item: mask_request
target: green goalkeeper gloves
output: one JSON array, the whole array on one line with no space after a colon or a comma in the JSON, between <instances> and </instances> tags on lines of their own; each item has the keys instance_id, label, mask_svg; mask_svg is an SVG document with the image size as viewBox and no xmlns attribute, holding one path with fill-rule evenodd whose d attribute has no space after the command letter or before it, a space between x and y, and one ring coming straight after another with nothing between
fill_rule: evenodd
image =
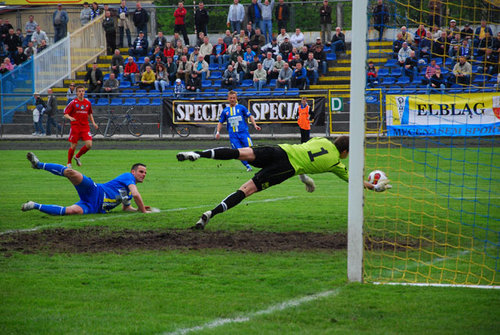
<instances>
[{"instance_id":1,"label":"green goalkeeper gloves","mask_svg":"<svg viewBox=\"0 0 500 335\"><path fill-rule=\"evenodd\" d=\"M392 185L388 183L391 181L387 179L382 179L384 180L379 180L379 182L375 185L373 190L376 192L382 192L388 189L391 189L392 187Z\"/></svg>"}]
</instances>

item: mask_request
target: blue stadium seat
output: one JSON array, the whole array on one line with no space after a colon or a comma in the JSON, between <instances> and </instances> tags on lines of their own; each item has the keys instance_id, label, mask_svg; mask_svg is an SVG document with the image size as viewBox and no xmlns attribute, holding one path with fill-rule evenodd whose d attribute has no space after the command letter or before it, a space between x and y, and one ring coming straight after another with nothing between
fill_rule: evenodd
<instances>
[{"instance_id":1,"label":"blue stadium seat","mask_svg":"<svg viewBox=\"0 0 500 335\"><path fill-rule=\"evenodd\" d=\"M409 77L403 76L405 77L402 77L398 78L397 83L397 84L402 85L406 85L410 83L410 81Z\"/></svg>"},{"instance_id":2,"label":"blue stadium seat","mask_svg":"<svg viewBox=\"0 0 500 335\"><path fill-rule=\"evenodd\" d=\"M223 96L223 97L227 96L228 90L229 89L225 89L225 88L223 89L219 89L217 92L217 96L219 97Z\"/></svg>"},{"instance_id":3,"label":"blue stadium seat","mask_svg":"<svg viewBox=\"0 0 500 335\"><path fill-rule=\"evenodd\" d=\"M391 89L387 91L387 94L399 94L401 93L401 89Z\"/></svg>"},{"instance_id":4,"label":"blue stadium seat","mask_svg":"<svg viewBox=\"0 0 500 335\"><path fill-rule=\"evenodd\" d=\"M100 99L96 101L95 106L108 106L109 104L108 99L106 98L98 98Z\"/></svg>"},{"instance_id":5,"label":"blue stadium seat","mask_svg":"<svg viewBox=\"0 0 500 335\"><path fill-rule=\"evenodd\" d=\"M299 94L300 93L298 88L291 88L286 91L286 96L298 96Z\"/></svg>"},{"instance_id":6,"label":"blue stadium seat","mask_svg":"<svg viewBox=\"0 0 500 335\"><path fill-rule=\"evenodd\" d=\"M95 105L96 103L95 99L91 98L87 98L92 105Z\"/></svg>"},{"instance_id":7,"label":"blue stadium seat","mask_svg":"<svg viewBox=\"0 0 500 335\"><path fill-rule=\"evenodd\" d=\"M206 98L215 98L216 94L216 93L215 89L206 89L202 92L202 96Z\"/></svg>"},{"instance_id":8,"label":"blue stadium seat","mask_svg":"<svg viewBox=\"0 0 500 335\"><path fill-rule=\"evenodd\" d=\"M436 65L442 66L443 62L443 59L441 58L432 58L436 61Z\"/></svg>"},{"instance_id":9,"label":"blue stadium seat","mask_svg":"<svg viewBox=\"0 0 500 335\"><path fill-rule=\"evenodd\" d=\"M140 98L137 103L138 106L145 106L150 105L150 99L148 98Z\"/></svg>"},{"instance_id":10,"label":"blue stadium seat","mask_svg":"<svg viewBox=\"0 0 500 335\"><path fill-rule=\"evenodd\" d=\"M274 90L272 94L274 96L284 96L285 94L285 89L283 88L278 88L274 89Z\"/></svg>"},{"instance_id":11,"label":"blue stadium seat","mask_svg":"<svg viewBox=\"0 0 500 335\"><path fill-rule=\"evenodd\" d=\"M325 46L323 50L326 54L327 52L327 54L331 52L331 47L329 46Z\"/></svg>"},{"instance_id":12,"label":"blue stadium seat","mask_svg":"<svg viewBox=\"0 0 500 335\"><path fill-rule=\"evenodd\" d=\"M384 65L384 67L394 67L398 66L397 64L397 60L395 59L389 59Z\"/></svg>"},{"instance_id":13,"label":"blue stadium seat","mask_svg":"<svg viewBox=\"0 0 500 335\"><path fill-rule=\"evenodd\" d=\"M473 83L476 83L481 84L486 81L488 80L486 76L484 75L476 75L473 81Z\"/></svg>"},{"instance_id":14,"label":"blue stadium seat","mask_svg":"<svg viewBox=\"0 0 500 335\"><path fill-rule=\"evenodd\" d=\"M215 71L219 70L219 68L218 64L209 64L209 70L211 71Z\"/></svg>"},{"instance_id":15,"label":"blue stadium seat","mask_svg":"<svg viewBox=\"0 0 500 335\"><path fill-rule=\"evenodd\" d=\"M123 103L124 106L132 106L136 104L136 99L134 98L126 98Z\"/></svg>"},{"instance_id":16,"label":"blue stadium seat","mask_svg":"<svg viewBox=\"0 0 500 335\"><path fill-rule=\"evenodd\" d=\"M122 89L126 88L130 88L131 87L131 83L128 81L121 81L120 84L119 88Z\"/></svg>"},{"instance_id":17,"label":"blue stadium seat","mask_svg":"<svg viewBox=\"0 0 500 335\"><path fill-rule=\"evenodd\" d=\"M166 89L166 90L162 92L162 96L165 97L173 97L174 95L173 90L171 89Z\"/></svg>"},{"instance_id":18,"label":"blue stadium seat","mask_svg":"<svg viewBox=\"0 0 500 335\"><path fill-rule=\"evenodd\" d=\"M201 82L202 88L208 88L212 87L212 82L209 80L202 80L202 84Z\"/></svg>"},{"instance_id":19,"label":"blue stadium seat","mask_svg":"<svg viewBox=\"0 0 500 335\"><path fill-rule=\"evenodd\" d=\"M396 67L391 70L391 75L397 77L401 76L402 75L402 71L400 67Z\"/></svg>"},{"instance_id":20,"label":"blue stadium seat","mask_svg":"<svg viewBox=\"0 0 500 335\"><path fill-rule=\"evenodd\" d=\"M384 77L382 80L382 84L385 85L391 85L395 84L395 78L393 77Z\"/></svg>"},{"instance_id":21,"label":"blue stadium seat","mask_svg":"<svg viewBox=\"0 0 500 335\"><path fill-rule=\"evenodd\" d=\"M367 104L377 104L379 102L378 95L374 95L370 94L365 96L365 100Z\"/></svg>"},{"instance_id":22,"label":"blue stadium seat","mask_svg":"<svg viewBox=\"0 0 500 335\"><path fill-rule=\"evenodd\" d=\"M256 88L252 87L251 87L247 89L240 95L243 96L249 97L253 96L258 95L257 90Z\"/></svg>"},{"instance_id":23,"label":"blue stadium seat","mask_svg":"<svg viewBox=\"0 0 500 335\"><path fill-rule=\"evenodd\" d=\"M122 98L112 98L111 102L108 104L111 106L118 106L122 105Z\"/></svg>"},{"instance_id":24,"label":"blue stadium seat","mask_svg":"<svg viewBox=\"0 0 500 335\"><path fill-rule=\"evenodd\" d=\"M441 73L444 75L446 75L450 73L450 70L446 67L442 67L441 69Z\"/></svg>"},{"instance_id":25,"label":"blue stadium seat","mask_svg":"<svg viewBox=\"0 0 500 335\"><path fill-rule=\"evenodd\" d=\"M215 71L211 72L210 78L213 79L221 79L222 77L222 73L219 71Z\"/></svg>"},{"instance_id":26,"label":"blue stadium seat","mask_svg":"<svg viewBox=\"0 0 500 335\"><path fill-rule=\"evenodd\" d=\"M269 84L265 86L267 86L273 88L277 85L276 84L277 80L275 79L271 79L269 82Z\"/></svg>"},{"instance_id":27,"label":"blue stadium seat","mask_svg":"<svg viewBox=\"0 0 500 335\"><path fill-rule=\"evenodd\" d=\"M258 95L261 96L270 96L271 94L271 89L267 88L263 88L262 90L258 92Z\"/></svg>"},{"instance_id":28,"label":"blue stadium seat","mask_svg":"<svg viewBox=\"0 0 500 335\"><path fill-rule=\"evenodd\" d=\"M151 104L149 105L154 106L161 106L162 104L162 99L160 98L154 98L151 100Z\"/></svg>"},{"instance_id":29,"label":"blue stadium seat","mask_svg":"<svg viewBox=\"0 0 500 335\"><path fill-rule=\"evenodd\" d=\"M380 77L384 77L389 75L389 70L386 68L380 68L378 71L378 76Z\"/></svg>"},{"instance_id":30,"label":"blue stadium seat","mask_svg":"<svg viewBox=\"0 0 500 335\"><path fill-rule=\"evenodd\" d=\"M161 92L160 91L155 89L156 90L150 90L148 94L148 96L153 98L154 97L159 97L161 96Z\"/></svg>"},{"instance_id":31,"label":"blue stadium seat","mask_svg":"<svg viewBox=\"0 0 500 335\"><path fill-rule=\"evenodd\" d=\"M212 84L212 87L216 88L220 88L222 84L222 80L218 79L216 80L214 80Z\"/></svg>"},{"instance_id":32,"label":"blue stadium seat","mask_svg":"<svg viewBox=\"0 0 500 335\"><path fill-rule=\"evenodd\" d=\"M243 87L251 87L253 85L253 81L250 79L244 79L241 84L240 86Z\"/></svg>"},{"instance_id":33,"label":"blue stadium seat","mask_svg":"<svg viewBox=\"0 0 500 335\"><path fill-rule=\"evenodd\" d=\"M136 98L137 97L140 98L142 97L146 97L147 95L147 91L143 89L138 89L140 90L136 90L134 94Z\"/></svg>"},{"instance_id":34,"label":"blue stadium seat","mask_svg":"<svg viewBox=\"0 0 500 335\"><path fill-rule=\"evenodd\" d=\"M327 53L326 56L326 60L329 61L333 61L337 59L336 54L334 53Z\"/></svg>"}]
</instances>

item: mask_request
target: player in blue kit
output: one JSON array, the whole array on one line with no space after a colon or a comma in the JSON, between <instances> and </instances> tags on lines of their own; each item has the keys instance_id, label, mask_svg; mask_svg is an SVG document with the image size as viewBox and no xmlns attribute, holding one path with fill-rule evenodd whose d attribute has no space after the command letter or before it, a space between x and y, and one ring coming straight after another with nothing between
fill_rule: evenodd
<instances>
[{"instance_id":1,"label":"player in blue kit","mask_svg":"<svg viewBox=\"0 0 500 335\"><path fill-rule=\"evenodd\" d=\"M217 126L216 139L220 139L220 132L225 122L227 123L227 128L231 145L233 149L248 147L253 145L250 135L248 131L247 118L248 118L256 130L260 131L262 129L256 123L254 118L248 110L247 108L237 103L237 93L231 90L228 94L228 101L230 106L224 109L220 116L219 122ZM252 171L252 168L247 161L241 161L246 167L248 171Z\"/></svg>"},{"instance_id":2,"label":"player in blue kit","mask_svg":"<svg viewBox=\"0 0 500 335\"><path fill-rule=\"evenodd\" d=\"M46 170L58 176L64 176L74 185L81 200L72 205L67 207L55 205L46 205L28 201L22 205L22 211L27 211L35 209L47 214L56 215L90 214L105 213L122 204L123 211L139 211L143 213L147 213L151 212L151 208L144 205L141 195L138 190L136 184L143 182L146 175L146 165L139 163L133 165L130 172L124 173L109 182L102 184L97 184L88 177L75 170L59 164L47 163L40 162L36 155L31 152L27 152L27 159L31 162L32 168ZM131 199L133 198L138 208L131 207Z\"/></svg>"}]
</instances>

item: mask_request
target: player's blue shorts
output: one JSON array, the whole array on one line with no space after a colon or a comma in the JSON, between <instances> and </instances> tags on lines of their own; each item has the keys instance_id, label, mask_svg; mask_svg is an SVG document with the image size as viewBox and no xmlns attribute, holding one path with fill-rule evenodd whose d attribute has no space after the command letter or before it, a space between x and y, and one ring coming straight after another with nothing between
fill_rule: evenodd
<instances>
[{"instance_id":1,"label":"player's blue shorts","mask_svg":"<svg viewBox=\"0 0 500 335\"><path fill-rule=\"evenodd\" d=\"M80 206L83 210L84 214L106 213L102 209L102 205L103 193L102 189L89 177L84 176L81 184L74 186L81 200L74 204Z\"/></svg>"},{"instance_id":2,"label":"player's blue shorts","mask_svg":"<svg viewBox=\"0 0 500 335\"><path fill-rule=\"evenodd\" d=\"M230 141L232 148L237 149L239 148L250 147L253 145L250 135L248 132L237 132L235 133L230 133L229 136Z\"/></svg>"}]
</instances>

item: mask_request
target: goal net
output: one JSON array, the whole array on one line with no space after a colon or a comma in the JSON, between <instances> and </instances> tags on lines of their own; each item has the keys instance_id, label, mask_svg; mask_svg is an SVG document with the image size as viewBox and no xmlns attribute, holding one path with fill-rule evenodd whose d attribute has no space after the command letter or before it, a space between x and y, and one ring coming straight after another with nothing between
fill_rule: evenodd
<instances>
[{"instance_id":1,"label":"goal net","mask_svg":"<svg viewBox=\"0 0 500 335\"><path fill-rule=\"evenodd\" d=\"M495 32L500 30L494 21L500 18L498 8L488 1L434 1L438 7L428 7L429 1L384 1L390 11L382 41L378 42L378 32L373 30L373 20L369 22L368 57L387 78L393 73L403 73L391 77L391 84L385 85L383 77L365 93L376 100L366 108L365 177L372 170L384 170L394 188L383 193L365 191L363 236L364 240L363 277L365 281L462 285L500 285L500 93L495 85L496 79L495 73L473 72L468 82L460 83L447 81L444 90L429 90L425 81L425 70L430 62L420 61L415 72L406 75L410 78L398 84L398 79L405 76L404 67L392 67L392 42L404 24L413 35L421 23L428 29L429 16L439 19L443 32L453 18L461 31L469 22L474 31L481 26L481 19ZM477 72L486 62L486 52L481 56L473 41L476 36L471 35L471 56L467 59ZM458 60L447 54L438 57L441 68L449 75ZM374 108L380 108L383 118L378 123L371 120ZM372 19L373 1L369 3L368 20ZM432 53L429 60L437 57ZM418 46L411 45L418 52ZM480 75L481 81L474 81Z\"/></svg>"}]
</instances>

